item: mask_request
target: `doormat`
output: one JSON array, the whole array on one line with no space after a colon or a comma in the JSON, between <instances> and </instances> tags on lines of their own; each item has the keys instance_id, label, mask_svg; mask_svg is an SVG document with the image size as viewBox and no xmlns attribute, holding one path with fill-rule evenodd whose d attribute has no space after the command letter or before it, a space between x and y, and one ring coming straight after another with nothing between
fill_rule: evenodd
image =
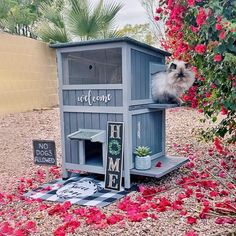
<instances>
[{"instance_id":1,"label":"doormat","mask_svg":"<svg viewBox=\"0 0 236 236\"><path fill-rule=\"evenodd\" d=\"M99 181L92 177L88 177L76 176L71 178L67 180L57 179L53 181L43 185L40 187L28 192L23 196L35 199L39 199L56 202L62 202L69 201L74 204L85 206L91 206L104 207L108 205L130 193L130 191L126 191L122 188L120 192L104 189L105 183L104 181Z\"/></svg>"}]
</instances>

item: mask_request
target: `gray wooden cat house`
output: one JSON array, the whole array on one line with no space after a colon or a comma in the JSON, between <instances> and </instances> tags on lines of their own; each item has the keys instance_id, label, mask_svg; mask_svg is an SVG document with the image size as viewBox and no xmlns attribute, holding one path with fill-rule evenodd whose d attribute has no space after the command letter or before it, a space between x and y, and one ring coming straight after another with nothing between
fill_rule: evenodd
<instances>
[{"instance_id":1,"label":"gray wooden cat house","mask_svg":"<svg viewBox=\"0 0 236 236\"><path fill-rule=\"evenodd\" d=\"M173 105L154 104L152 99L150 90L151 74L164 69L165 57L171 55L164 51L139 42L130 38L125 37L112 39L69 43L61 44L56 44L49 46L57 49L57 56L59 80L60 107L63 162L62 161L63 177L67 178L69 174L69 170L77 170L100 174L105 174L106 143L107 121L124 122L124 152L123 167L124 187L129 189L131 185L130 180L131 175L135 175L150 176L159 178L177 168L187 161L187 158L173 157L167 157L165 151L165 110ZM134 169L134 148L141 146L150 146L152 153L152 168L144 171ZM154 165L159 161L163 164L159 169Z\"/></svg>"}]
</instances>

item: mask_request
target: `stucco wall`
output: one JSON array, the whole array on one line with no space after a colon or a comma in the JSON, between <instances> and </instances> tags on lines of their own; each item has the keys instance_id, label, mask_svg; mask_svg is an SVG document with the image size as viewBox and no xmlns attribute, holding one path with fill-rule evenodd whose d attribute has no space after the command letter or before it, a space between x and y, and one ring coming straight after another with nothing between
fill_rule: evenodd
<instances>
[{"instance_id":1,"label":"stucco wall","mask_svg":"<svg viewBox=\"0 0 236 236\"><path fill-rule=\"evenodd\" d=\"M0 33L0 115L16 112L28 111L33 109L46 108L54 106L58 104L57 85L56 54L54 49L50 49L47 44L31 39L25 37L15 36L3 33Z\"/></svg>"}]
</instances>

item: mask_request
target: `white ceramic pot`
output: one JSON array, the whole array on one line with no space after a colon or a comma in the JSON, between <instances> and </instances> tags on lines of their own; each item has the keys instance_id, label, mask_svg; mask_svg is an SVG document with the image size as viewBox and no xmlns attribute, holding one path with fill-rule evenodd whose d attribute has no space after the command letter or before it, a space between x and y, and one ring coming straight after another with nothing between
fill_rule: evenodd
<instances>
[{"instance_id":1,"label":"white ceramic pot","mask_svg":"<svg viewBox=\"0 0 236 236\"><path fill-rule=\"evenodd\" d=\"M151 168L151 157L152 156L148 155L143 157L137 156L135 158L135 169L140 170L146 170Z\"/></svg>"}]
</instances>

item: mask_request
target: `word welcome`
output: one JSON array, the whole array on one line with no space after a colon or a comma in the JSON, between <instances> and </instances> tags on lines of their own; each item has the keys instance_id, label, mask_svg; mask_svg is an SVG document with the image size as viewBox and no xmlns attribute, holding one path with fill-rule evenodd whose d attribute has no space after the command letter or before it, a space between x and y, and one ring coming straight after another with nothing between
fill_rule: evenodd
<instances>
[{"instance_id":1,"label":"word welcome","mask_svg":"<svg viewBox=\"0 0 236 236\"><path fill-rule=\"evenodd\" d=\"M105 104L109 102L109 100L110 102L112 97L111 94L103 95L99 95L95 96L97 95L93 96L91 90L88 90L88 94L80 96L77 99L77 101L82 103L86 102L91 106L94 104L92 103L100 102L104 102Z\"/></svg>"}]
</instances>

